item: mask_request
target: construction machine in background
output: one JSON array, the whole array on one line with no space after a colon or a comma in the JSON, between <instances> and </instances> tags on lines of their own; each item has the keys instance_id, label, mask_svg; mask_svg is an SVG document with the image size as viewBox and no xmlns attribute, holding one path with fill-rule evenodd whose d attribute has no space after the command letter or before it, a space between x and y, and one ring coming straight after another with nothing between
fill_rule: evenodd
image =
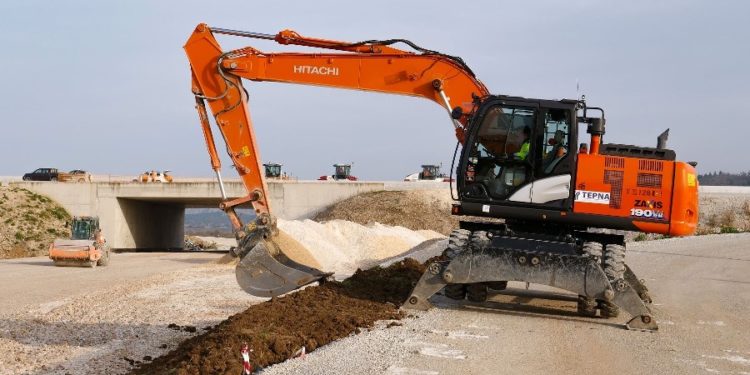
<instances>
[{"instance_id":1,"label":"construction machine in background","mask_svg":"<svg viewBox=\"0 0 750 375\"><path fill-rule=\"evenodd\" d=\"M135 179L133 179L133 182L150 183L148 182L163 183L173 183L173 177L170 170L160 171L152 170L150 171L145 171Z\"/></svg>"},{"instance_id":2,"label":"construction machine in background","mask_svg":"<svg viewBox=\"0 0 750 375\"><path fill-rule=\"evenodd\" d=\"M351 170L352 164L334 164L334 175L324 175L319 177L318 180L323 181L356 181L358 180L356 176L351 175Z\"/></svg>"},{"instance_id":3,"label":"construction machine in background","mask_svg":"<svg viewBox=\"0 0 750 375\"><path fill-rule=\"evenodd\" d=\"M70 239L57 239L50 245L49 256L53 261L56 266L81 266L85 267L108 266L110 258L110 249L104 237L99 224L99 220L97 217L83 216L78 216L73 218L69 224L71 233Z\"/></svg>"},{"instance_id":4,"label":"construction machine in background","mask_svg":"<svg viewBox=\"0 0 750 375\"><path fill-rule=\"evenodd\" d=\"M421 165L422 171L411 174L405 177L403 181L434 181L451 182L451 177L441 172L441 165L433 165L427 164L427 165Z\"/></svg>"},{"instance_id":5,"label":"construction machine in background","mask_svg":"<svg viewBox=\"0 0 750 375\"><path fill-rule=\"evenodd\" d=\"M629 328L652 330L658 329L650 310L648 290L625 263L625 237L602 229L684 236L695 232L698 216L698 185L694 165L676 160L675 152L666 148L663 136L656 148L604 143L606 124L604 109L587 105L585 100L546 100L491 94L461 58L426 49L404 39L370 40L354 43L306 37L290 30L269 34L214 28L199 24L184 47L192 69L192 87L211 162L222 193L221 208L229 215L239 244L234 254L241 258L236 270L237 281L244 290L256 296L276 296L327 277L331 274L293 261L285 253L271 209L247 102L248 96L240 79L323 86L421 97L435 102L447 111L451 126L461 146L456 163L456 195L452 213L461 217L460 227L453 232L442 258L429 266L405 304L406 308L429 309L429 298L442 289L447 297L484 301L489 289L503 289L509 280L546 285L577 293L579 313L589 316L615 316L621 308L633 317L626 323ZM206 103L226 144L229 157L248 190L248 196L227 200ZM219 34L275 41L280 44L319 48L330 51L310 53L266 53L251 46L224 52L214 37ZM250 202L258 218L246 225L240 221L234 208ZM412 142L395 133L393 142ZM395 48L396 42L408 45L412 51ZM589 143L580 143L584 131L590 135ZM473 220L478 217L503 220Z\"/></svg>"},{"instance_id":6,"label":"construction machine in background","mask_svg":"<svg viewBox=\"0 0 750 375\"><path fill-rule=\"evenodd\" d=\"M286 172L282 171L282 165L277 163L267 163L263 164L265 171L265 175L266 179L281 180L285 180L290 179Z\"/></svg>"}]
</instances>

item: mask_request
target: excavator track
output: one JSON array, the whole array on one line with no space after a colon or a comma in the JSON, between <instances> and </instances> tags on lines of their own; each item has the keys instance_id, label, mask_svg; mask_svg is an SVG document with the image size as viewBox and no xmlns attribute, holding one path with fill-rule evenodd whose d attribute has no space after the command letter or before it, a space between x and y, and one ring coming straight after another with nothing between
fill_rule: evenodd
<instances>
[{"instance_id":1,"label":"excavator track","mask_svg":"<svg viewBox=\"0 0 750 375\"><path fill-rule=\"evenodd\" d=\"M516 281L547 285L576 293L584 302L587 315L592 316L590 311L596 312L597 305L596 301L603 301L629 313L633 318L625 324L628 329L655 331L658 327L649 309L639 295L639 286L633 286L624 278L610 280L609 276L612 272L606 272L598 258L582 253L580 243L570 236L564 241L553 241L545 236L536 238L500 231L491 233L491 239L487 245L481 248L474 246L466 246L463 251L453 251L454 257L432 263L417 284L404 307L423 310L429 309L431 305L428 298L447 286L463 285L468 291L479 286L486 288L487 283L503 281ZM462 232L450 237L465 237L467 232ZM476 295L482 291L474 291Z\"/></svg>"}]
</instances>

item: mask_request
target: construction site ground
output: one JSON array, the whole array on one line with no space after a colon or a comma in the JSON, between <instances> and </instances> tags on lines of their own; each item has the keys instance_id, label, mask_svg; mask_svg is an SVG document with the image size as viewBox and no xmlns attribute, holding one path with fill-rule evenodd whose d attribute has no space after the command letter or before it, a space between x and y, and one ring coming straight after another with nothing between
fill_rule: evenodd
<instances>
[{"instance_id":1,"label":"construction site ground","mask_svg":"<svg viewBox=\"0 0 750 375\"><path fill-rule=\"evenodd\" d=\"M650 287L655 301L653 308L661 329L656 333L625 331L621 325L625 317L609 320L580 318L574 314L575 305L566 294L554 301L539 299L520 284L513 285L517 296L494 296L490 302L477 305L459 304L439 296L435 298L437 308L400 321L401 325L376 324L373 328L317 348L302 359L293 359L265 369L264 374L348 374L352 373L425 374L551 373L686 374L750 374L750 315L750 254L745 250L750 234L727 234L631 243L627 262ZM232 266L207 263L221 255L200 253L156 254L116 254L109 269L53 268L45 257L0 261L0 282L4 286L0 300L0 372L11 374L73 374L128 373L136 366L174 350L185 340L195 337L229 317L263 301L247 295L236 286Z\"/></svg>"}]
</instances>

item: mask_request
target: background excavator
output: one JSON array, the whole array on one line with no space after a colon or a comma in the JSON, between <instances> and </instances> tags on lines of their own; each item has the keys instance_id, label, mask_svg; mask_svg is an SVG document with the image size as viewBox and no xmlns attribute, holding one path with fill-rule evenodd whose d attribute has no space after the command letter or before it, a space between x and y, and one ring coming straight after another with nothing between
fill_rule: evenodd
<instances>
[{"instance_id":1,"label":"background excavator","mask_svg":"<svg viewBox=\"0 0 750 375\"><path fill-rule=\"evenodd\" d=\"M431 263L405 304L406 308L429 309L429 297L441 290L452 299L486 300L488 289L503 289L509 280L553 286L578 294L578 311L584 315L616 316L621 308L631 315L627 328L653 330L658 328L648 307L650 300L646 287L625 264L625 237L602 229L637 231L677 236L693 234L698 220L698 184L693 163L676 161L674 151L665 148L666 131L653 148L604 143L605 118L603 109L588 106L584 100L544 100L491 94L461 58L429 50L403 39L371 40L354 43L304 37L288 29L275 35L214 28L199 24L184 47L192 69L192 87L212 165L224 198L220 206L229 216L239 243L234 254L241 259L236 269L237 282L245 291L258 296L277 296L331 275L290 258L289 241L278 230L268 202L267 188L241 79L324 86L423 97L445 108L459 143L454 156L456 198L451 213L461 216L460 227L450 235L449 245L438 262ZM222 135L230 158L250 193L245 197L228 201L225 193L206 102ZM328 53L266 53L252 47L223 51L213 35L221 34L275 41L280 44L320 48L335 51ZM249 224L242 223L233 208L250 203L258 217ZM579 132L590 133L590 142L579 144ZM397 43L408 45L413 52L392 47ZM504 219L500 221L473 220L469 217Z\"/></svg>"}]
</instances>

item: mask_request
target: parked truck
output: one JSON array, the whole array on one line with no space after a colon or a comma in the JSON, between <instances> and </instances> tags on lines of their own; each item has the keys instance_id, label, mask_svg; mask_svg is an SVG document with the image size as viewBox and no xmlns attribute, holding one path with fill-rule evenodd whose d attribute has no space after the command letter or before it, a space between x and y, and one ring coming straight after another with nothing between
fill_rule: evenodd
<instances>
[{"instance_id":1,"label":"parked truck","mask_svg":"<svg viewBox=\"0 0 750 375\"><path fill-rule=\"evenodd\" d=\"M89 173L85 171L76 169L69 172L61 172L56 168L39 168L34 171L23 175L22 179L25 181L49 181L72 182L91 182L91 177Z\"/></svg>"}]
</instances>

